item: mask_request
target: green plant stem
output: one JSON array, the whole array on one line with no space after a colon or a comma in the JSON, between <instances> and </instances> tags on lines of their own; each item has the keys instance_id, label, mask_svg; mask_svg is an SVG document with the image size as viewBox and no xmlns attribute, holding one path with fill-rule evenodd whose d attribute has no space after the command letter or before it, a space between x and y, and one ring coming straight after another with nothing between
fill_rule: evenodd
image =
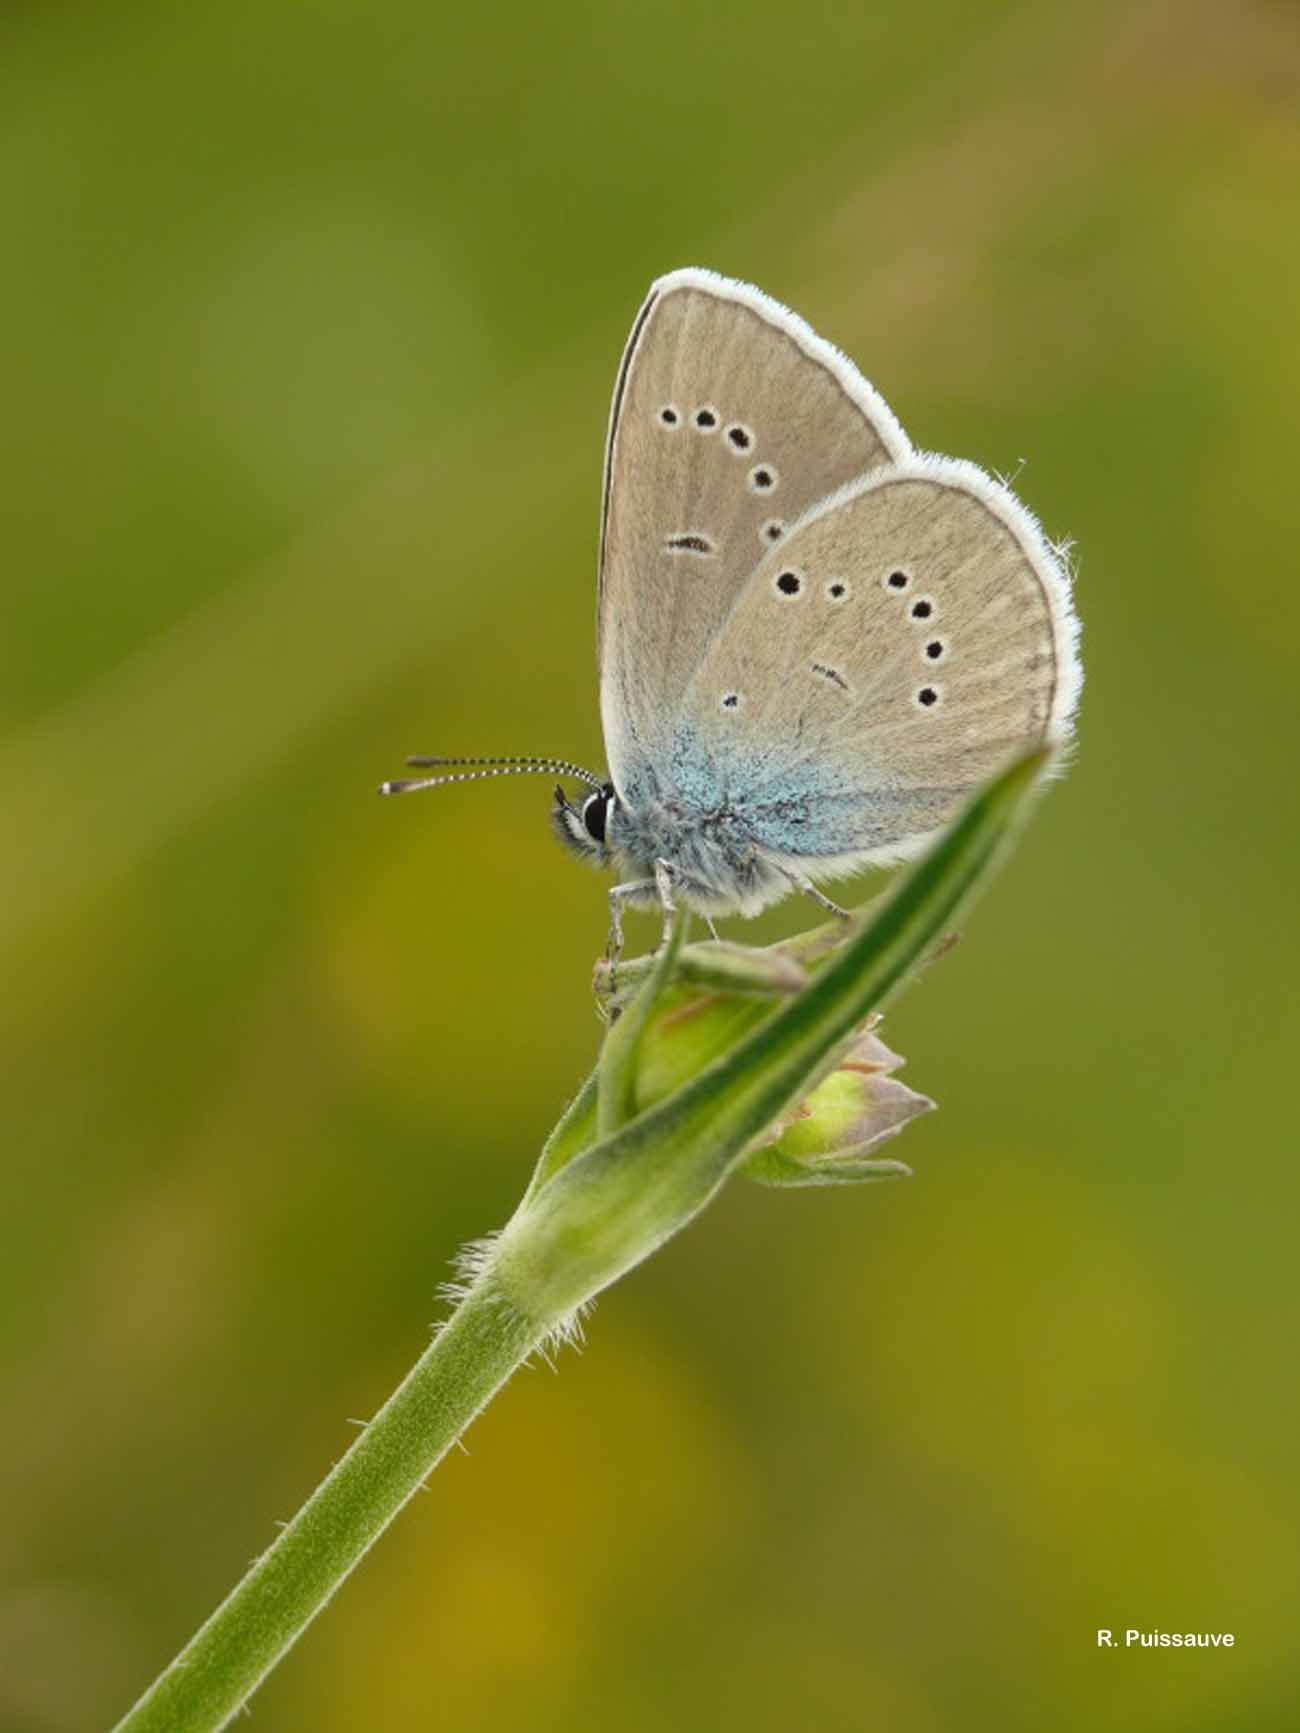
<instances>
[{"instance_id":1,"label":"green plant stem","mask_svg":"<svg viewBox=\"0 0 1300 1733\"><path fill-rule=\"evenodd\" d=\"M299 1513L175 1661L119 1724L117 1733L213 1733L227 1722L322 1607L477 1413L550 1332L563 1333L581 1307L685 1225L711 1198L767 1125L819 1081L863 1019L899 989L988 871L1032 794L1048 755L1036 752L1011 767L978 794L958 820L795 996L786 998L729 1051L705 1065L665 1099L635 1117L635 1064L651 1010L664 992L682 939L683 921L609 1038L600 1066L549 1139L522 1204L502 1232L478 1258L475 1279L444 1327L395 1393Z\"/></svg>"},{"instance_id":2,"label":"green plant stem","mask_svg":"<svg viewBox=\"0 0 1300 1733\"><path fill-rule=\"evenodd\" d=\"M505 1300L487 1275L473 1286L397 1390L299 1512L166 1671L118 1724L117 1733L211 1733L229 1720L321 1608L476 1415L545 1337L547 1326L529 1318Z\"/></svg>"}]
</instances>

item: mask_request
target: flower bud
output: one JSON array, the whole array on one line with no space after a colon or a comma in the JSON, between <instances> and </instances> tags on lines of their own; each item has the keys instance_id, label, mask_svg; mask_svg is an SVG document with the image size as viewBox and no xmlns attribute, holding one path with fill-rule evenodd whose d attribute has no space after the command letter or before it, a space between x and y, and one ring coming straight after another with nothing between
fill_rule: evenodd
<instances>
[{"instance_id":1,"label":"flower bud","mask_svg":"<svg viewBox=\"0 0 1300 1733\"><path fill-rule=\"evenodd\" d=\"M833 1069L798 1106L782 1117L743 1162L741 1170L760 1183L783 1187L860 1183L911 1174L903 1162L876 1157L879 1147L898 1133L909 1120L933 1108L936 1104L890 1075L904 1063L872 1031L877 1019L871 1018Z\"/></svg>"},{"instance_id":2,"label":"flower bud","mask_svg":"<svg viewBox=\"0 0 1300 1733\"><path fill-rule=\"evenodd\" d=\"M836 921L765 949L703 943L681 949L670 981L655 1004L636 1043L631 1106L636 1113L653 1107L725 1054L773 1012L776 1003L808 985L808 971L822 968L862 925L861 912L849 922ZM758 1182L782 1187L848 1183L905 1175L910 1171L901 1162L879 1159L875 1152L911 1118L935 1104L891 1076L904 1062L871 1032L880 1019L873 1014L855 1034L828 1056L804 1099L773 1124L740 1166ZM621 965L614 979L605 964L597 973L597 990L613 1009L626 1004L651 967L649 958Z\"/></svg>"}]
</instances>

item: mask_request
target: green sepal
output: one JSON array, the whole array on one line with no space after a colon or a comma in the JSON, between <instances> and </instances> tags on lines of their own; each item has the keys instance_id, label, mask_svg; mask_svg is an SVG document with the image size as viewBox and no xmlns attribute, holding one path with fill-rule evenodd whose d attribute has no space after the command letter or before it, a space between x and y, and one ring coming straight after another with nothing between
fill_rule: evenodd
<instances>
[{"instance_id":1,"label":"green sepal","mask_svg":"<svg viewBox=\"0 0 1300 1733\"><path fill-rule=\"evenodd\" d=\"M912 1177L912 1168L898 1160L854 1155L851 1151L806 1162L795 1161L775 1145L756 1152L744 1160L743 1171L747 1177L764 1186L787 1189L881 1182L885 1180ZM875 1146L864 1143L864 1150Z\"/></svg>"},{"instance_id":2,"label":"green sepal","mask_svg":"<svg viewBox=\"0 0 1300 1733\"><path fill-rule=\"evenodd\" d=\"M683 947L677 962L675 980L687 986L730 996L780 997L797 992L807 983L807 973L782 945L757 948L719 941L704 941ZM656 959L647 956L618 964L616 972L604 958L595 966L594 987L598 998L615 1010L620 1009L650 973ZM838 923L842 938L844 924Z\"/></svg>"},{"instance_id":3,"label":"green sepal","mask_svg":"<svg viewBox=\"0 0 1300 1733\"><path fill-rule=\"evenodd\" d=\"M641 1051L651 1019L675 973L689 914L681 909L674 915L667 939L653 956L650 970L636 993L607 1032L597 1069L597 1134L604 1139L617 1131L639 1112L638 1076Z\"/></svg>"}]
</instances>

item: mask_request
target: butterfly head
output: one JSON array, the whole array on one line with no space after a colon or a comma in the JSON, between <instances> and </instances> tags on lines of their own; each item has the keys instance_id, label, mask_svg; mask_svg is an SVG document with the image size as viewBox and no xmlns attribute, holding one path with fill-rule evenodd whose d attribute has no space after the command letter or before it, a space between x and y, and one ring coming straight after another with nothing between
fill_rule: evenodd
<instances>
[{"instance_id":1,"label":"butterfly head","mask_svg":"<svg viewBox=\"0 0 1300 1733\"><path fill-rule=\"evenodd\" d=\"M577 854L597 865L606 864L610 854L609 830L611 817L617 806L617 797L612 782L604 782L583 796L577 804L570 802L563 788L557 785L552 815L557 832L563 842Z\"/></svg>"}]
</instances>

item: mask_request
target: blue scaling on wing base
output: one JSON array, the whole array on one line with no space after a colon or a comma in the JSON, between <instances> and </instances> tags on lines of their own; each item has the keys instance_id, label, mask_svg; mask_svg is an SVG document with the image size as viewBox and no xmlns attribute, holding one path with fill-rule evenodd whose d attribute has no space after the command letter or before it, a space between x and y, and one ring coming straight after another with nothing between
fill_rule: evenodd
<instances>
[{"instance_id":1,"label":"blue scaling on wing base","mask_svg":"<svg viewBox=\"0 0 1300 1733\"><path fill-rule=\"evenodd\" d=\"M864 788L847 766L800 752L796 741L786 750L767 751L756 763L751 747L722 738L705 744L691 726L679 723L658 766L644 757L628 768L612 841L634 870L649 878L658 859L675 867L684 894L702 906L758 907L788 886L788 879L769 857L800 863L815 878L818 862L889 848L903 835L939 826L951 812L957 792L950 788L914 788L885 784Z\"/></svg>"}]
</instances>

